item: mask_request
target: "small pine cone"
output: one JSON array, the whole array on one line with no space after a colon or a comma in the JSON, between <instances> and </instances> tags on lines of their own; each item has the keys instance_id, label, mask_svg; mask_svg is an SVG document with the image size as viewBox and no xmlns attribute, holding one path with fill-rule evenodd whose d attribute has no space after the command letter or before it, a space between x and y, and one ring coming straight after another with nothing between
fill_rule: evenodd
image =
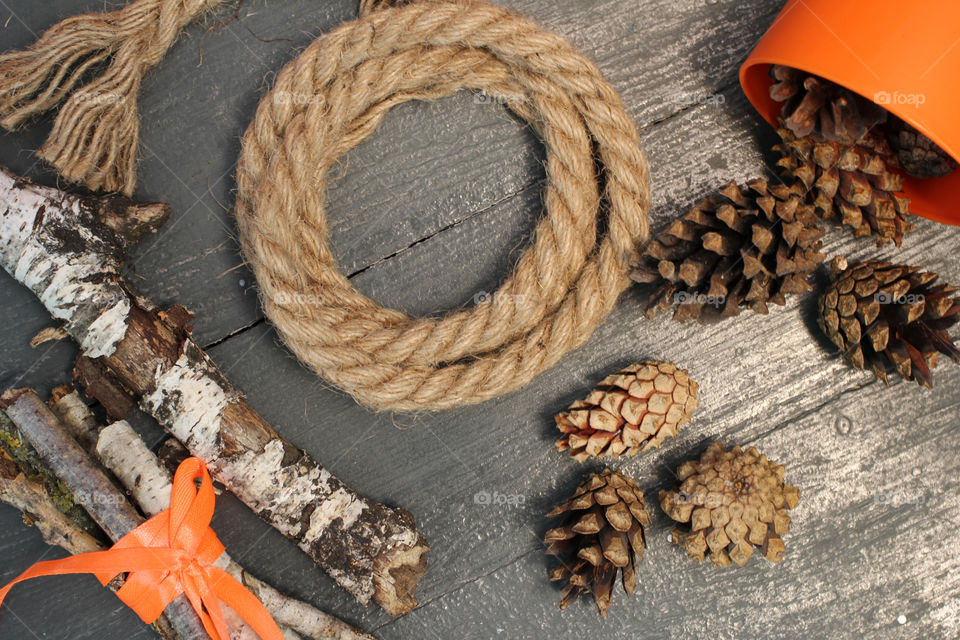
<instances>
[{"instance_id":1,"label":"small pine cone","mask_svg":"<svg viewBox=\"0 0 960 640\"><path fill-rule=\"evenodd\" d=\"M721 443L713 442L698 461L687 461L676 470L681 484L677 489L660 491L659 497L661 508L672 519L690 526L675 528L672 533L673 542L682 547L691 558L704 562L707 553L715 566L745 565L757 547L770 562L779 562L785 549L781 536L788 531L791 521L787 512L798 504L798 489L783 482L784 467L773 463L753 447L743 450L738 445L727 451Z\"/></svg>"},{"instance_id":2,"label":"small pine cone","mask_svg":"<svg viewBox=\"0 0 960 640\"><path fill-rule=\"evenodd\" d=\"M646 247L631 276L636 282L657 284L647 303L645 311L649 318L677 303L673 318L679 321L694 319L705 325L738 314L742 306L763 314L768 313L768 303L783 305L787 294L808 292L813 289L806 279L826 257L820 251L823 232L813 208L804 202L805 194L802 185L771 185L764 179L754 179L743 188L731 181L716 195L706 198L680 219L676 220Z\"/></svg>"},{"instance_id":3,"label":"small pine cone","mask_svg":"<svg viewBox=\"0 0 960 640\"><path fill-rule=\"evenodd\" d=\"M782 103L781 116L784 125L797 137L802 138L810 136L847 145L860 143L874 127L886 121L888 117L887 111L871 101L828 80L787 66L771 65L770 72L773 83L770 88L770 98Z\"/></svg>"},{"instance_id":4,"label":"small pine cone","mask_svg":"<svg viewBox=\"0 0 960 640\"><path fill-rule=\"evenodd\" d=\"M634 455L641 451L659 447L666 438L676 436L679 427L687 423L698 404L698 384L690 379L687 372L668 362L649 361L630 365L617 373L607 377L583 400L578 400L555 418L558 429L564 434L556 443L558 451L568 451L578 463L590 457Z\"/></svg>"},{"instance_id":5,"label":"small pine cone","mask_svg":"<svg viewBox=\"0 0 960 640\"><path fill-rule=\"evenodd\" d=\"M875 259L848 266L842 257L833 261L834 279L819 299L819 325L832 342L840 348L845 358L857 369L871 369L878 379L889 385L886 372L890 364L904 380L916 380L920 385L932 387L931 369L936 367L941 352L960 365L960 354L947 331L960 320L960 298L952 296L959 288L944 284L935 284L938 274Z\"/></svg>"},{"instance_id":6,"label":"small pine cone","mask_svg":"<svg viewBox=\"0 0 960 640\"><path fill-rule=\"evenodd\" d=\"M899 118L892 118L887 127L889 143L896 153L899 165L907 174L919 178L927 178L942 177L951 173L958 168L958 164L954 159L931 140L909 124Z\"/></svg>"},{"instance_id":7,"label":"small pine cone","mask_svg":"<svg viewBox=\"0 0 960 640\"><path fill-rule=\"evenodd\" d=\"M817 214L824 218L839 218L843 224L852 227L855 236L875 235L879 247L892 241L899 247L905 234L912 230L914 225L907 220L909 214L909 199L901 195L903 177L891 170L884 157L888 150L885 140L870 134L862 144L849 146L827 141L817 141L811 138L798 138L788 129L782 127L777 130L783 143L773 148L782 156L778 163L786 179L800 181L811 194Z\"/></svg>"},{"instance_id":8,"label":"small pine cone","mask_svg":"<svg viewBox=\"0 0 960 640\"><path fill-rule=\"evenodd\" d=\"M546 554L560 556L561 564L550 570L550 581L568 580L558 607L565 609L581 594L592 593L602 616L606 616L610 605L611 590L618 568L622 573L622 583L627 596L631 595L636 586L635 567L642 559L645 546L644 527L650 524L650 515L645 506L644 497L635 480L620 473L607 469L599 474L592 474L586 483L580 486L571 498L548 513L547 518L567 514L562 526L547 531L544 542L548 545Z\"/></svg>"}]
</instances>

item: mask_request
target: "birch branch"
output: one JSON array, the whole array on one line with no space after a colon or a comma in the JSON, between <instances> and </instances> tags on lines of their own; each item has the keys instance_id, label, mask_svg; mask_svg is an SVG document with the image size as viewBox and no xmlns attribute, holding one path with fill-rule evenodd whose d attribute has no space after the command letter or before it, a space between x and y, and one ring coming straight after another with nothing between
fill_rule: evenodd
<instances>
[{"instance_id":1,"label":"birch branch","mask_svg":"<svg viewBox=\"0 0 960 640\"><path fill-rule=\"evenodd\" d=\"M90 461L56 417L32 390L23 389L4 392L0 399L0 407L21 434L29 441L46 467L66 485L79 505L84 508L110 538L115 541L140 524L142 519L126 498L101 471ZM169 640L210 640L185 596L181 595L168 605L161 617L153 624L161 637ZM112 582L110 588L115 590L119 586ZM61 520L56 526L66 526Z\"/></svg>"},{"instance_id":2,"label":"birch branch","mask_svg":"<svg viewBox=\"0 0 960 640\"><path fill-rule=\"evenodd\" d=\"M0 263L17 280L31 289L80 345L83 356L96 362L111 382L139 400L139 405L208 466L215 477L265 520L297 544L362 604L372 599L391 614L403 614L414 608L416 583L426 570L426 543L408 512L371 502L350 489L306 453L289 443L258 415L189 336L189 314L181 306L160 312L120 277L122 250L130 234L107 226L98 219L105 206L53 189L36 186L2 169L0 181Z\"/></svg>"}]
</instances>

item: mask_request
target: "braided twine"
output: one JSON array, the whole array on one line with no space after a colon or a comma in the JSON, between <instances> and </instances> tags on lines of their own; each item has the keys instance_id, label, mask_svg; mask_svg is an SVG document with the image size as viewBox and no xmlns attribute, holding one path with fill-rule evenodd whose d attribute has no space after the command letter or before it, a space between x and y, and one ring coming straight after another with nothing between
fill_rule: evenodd
<instances>
[{"instance_id":1,"label":"braided twine","mask_svg":"<svg viewBox=\"0 0 960 640\"><path fill-rule=\"evenodd\" d=\"M628 264L648 237L648 168L635 129L614 89L603 79L598 69L564 40L517 14L479 0L421 0L394 4L361 0L361 17L316 40L282 70L246 132L237 171L236 214L243 250L256 276L265 312L295 355L325 379L352 394L358 402L378 410L434 410L481 402L521 387L588 339L628 284ZM358 292L338 269L328 243L323 191L328 172L338 159L370 135L392 106L411 99L437 99L465 88L496 97L536 129L546 146L545 212L536 227L534 240L499 291L487 302L437 318L415 318L380 305ZM200 12L225 0L137 0L116 13L74 17L52 28L29 50L0 56L0 124L10 128L62 101L90 65L109 59L107 71L83 89L110 87L125 99L83 110L75 92L61 109L52 135L40 154L68 178L93 187L131 192L135 181L136 124L135 95L143 73L159 60L180 29ZM607 213L606 233L596 242L599 211ZM316 95L314 100L285 100L288 95Z\"/></svg>"}]
</instances>

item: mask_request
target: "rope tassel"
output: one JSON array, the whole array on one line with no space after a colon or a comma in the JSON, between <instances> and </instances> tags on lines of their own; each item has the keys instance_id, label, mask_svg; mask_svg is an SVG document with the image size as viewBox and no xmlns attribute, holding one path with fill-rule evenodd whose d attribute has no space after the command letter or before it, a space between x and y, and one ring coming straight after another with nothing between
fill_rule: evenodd
<instances>
[{"instance_id":1,"label":"rope tassel","mask_svg":"<svg viewBox=\"0 0 960 640\"><path fill-rule=\"evenodd\" d=\"M53 26L29 49L0 55L0 126L10 130L16 129L32 118L63 104L49 138L38 154L66 178L94 190L118 191L130 196L136 183L136 159L139 137L139 125L136 98L145 73L161 60L184 26L206 9L221 4L224 0L137 0L114 12L71 17ZM99 66L101 73L84 85L79 86Z\"/></svg>"}]
</instances>

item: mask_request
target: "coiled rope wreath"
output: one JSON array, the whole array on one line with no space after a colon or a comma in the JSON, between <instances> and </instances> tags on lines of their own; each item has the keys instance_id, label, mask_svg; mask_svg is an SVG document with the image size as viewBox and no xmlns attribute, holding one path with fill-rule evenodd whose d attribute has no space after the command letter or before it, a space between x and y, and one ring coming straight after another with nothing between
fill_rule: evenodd
<instances>
[{"instance_id":1,"label":"coiled rope wreath","mask_svg":"<svg viewBox=\"0 0 960 640\"><path fill-rule=\"evenodd\" d=\"M588 339L628 285L628 264L648 237L648 167L639 146L638 135L617 94L594 65L563 39L517 14L483 1L419 0L399 5L361 0L361 17L319 38L282 70L245 134L237 172L236 215L244 254L257 278L265 312L291 350L320 375L373 409L420 410L442 409L483 401L521 387ZM338 159L371 134L391 107L406 100L441 98L462 89L476 89L499 99L537 130L546 147L545 213L536 226L534 242L490 301L437 318L415 318L380 305L358 292L338 270L327 242L324 187L328 172ZM68 178L91 187L133 191L137 118L133 99L143 73L162 57L180 29L202 11L225 0L137 0L115 13L74 17L50 29L32 48L0 57L0 123L10 127L62 100L92 64L110 60L106 71L68 99L41 154ZM128 97L121 101L91 100L88 96L113 91ZM599 211L607 214L607 230L597 242ZM289 95L317 97L312 100L285 100Z\"/></svg>"}]
</instances>

